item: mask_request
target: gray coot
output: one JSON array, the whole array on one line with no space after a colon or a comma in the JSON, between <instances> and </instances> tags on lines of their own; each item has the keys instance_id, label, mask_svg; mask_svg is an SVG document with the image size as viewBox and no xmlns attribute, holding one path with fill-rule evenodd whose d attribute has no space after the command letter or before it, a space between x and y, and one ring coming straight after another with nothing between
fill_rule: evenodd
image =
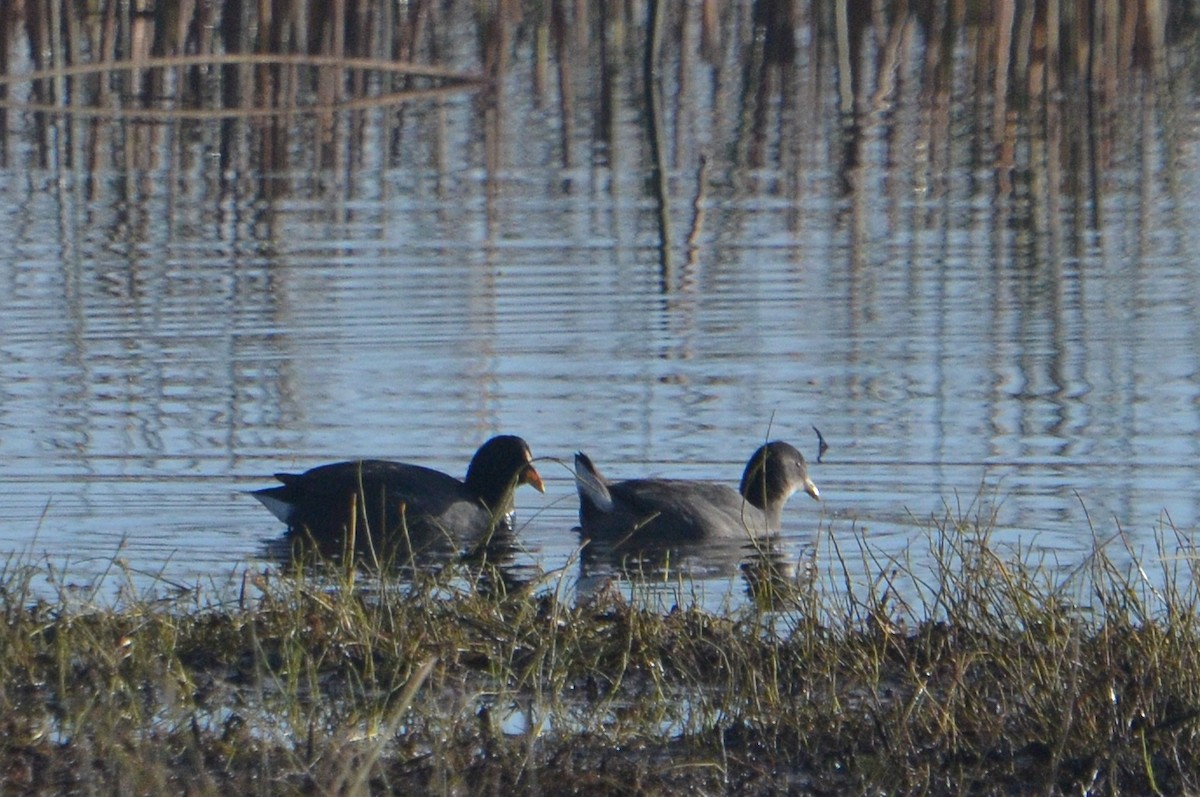
<instances>
[{"instance_id":1,"label":"gray coot","mask_svg":"<svg viewBox=\"0 0 1200 797\"><path fill-rule=\"evenodd\" d=\"M739 491L712 482L651 478L611 482L601 475L587 456L580 452L575 456L575 479L580 501L580 525L585 534L600 538L624 537L646 543L695 541L710 538L727 538L768 533L779 530L784 505L793 493L801 488L814 499L820 499L819 490L809 477L804 458L798 450L786 442L774 441L761 446L750 459L744 471Z\"/></svg>"},{"instance_id":2,"label":"gray coot","mask_svg":"<svg viewBox=\"0 0 1200 797\"><path fill-rule=\"evenodd\" d=\"M355 537L386 541L401 535L463 540L478 538L498 529L510 530L515 488L525 483L544 493L542 479L533 464L529 445L520 437L504 435L487 440L472 458L464 481L420 465L382 460L347 461L319 466L300 474L278 473L276 477L283 485L251 492L295 534L304 534L318 541L343 540L349 528L352 507L356 509Z\"/></svg>"}]
</instances>

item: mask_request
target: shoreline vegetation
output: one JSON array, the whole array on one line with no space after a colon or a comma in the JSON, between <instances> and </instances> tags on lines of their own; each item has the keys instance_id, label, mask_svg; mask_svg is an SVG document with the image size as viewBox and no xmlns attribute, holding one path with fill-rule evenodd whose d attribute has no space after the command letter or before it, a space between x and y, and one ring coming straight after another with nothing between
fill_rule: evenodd
<instances>
[{"instance_id":1,"label":"shoreline vegetation","mask_svg":"<svg viewBox=\"0 0 1200 797\"><path fill-rule=\"evenodd\" d=\"M1142 556L1121 546L1122 537L1098 541L1084 563L1066 574L1029 551L1009 551L992 544L989 518L956 511L923 525L915 544L928 543L932 568L872 559L869 541L857 532L826 530L819 549L833 554L801 563L800 572L749 580L750 599L721 612L698 609L680 580L674 605L639 600L638 582L577 600L565 569L514 586L477 562L409 573L247 571L239 586L221 596L125 597L101 607L80 590L64 587L56 600L39 599L32 588L45 563L11 560L0 573L0 718L0 789L28 794L140 793L239 794L495 793L510 789L564 793L698 793L1079 794L1182 794L1200 791L1200 625L1193 545L1169 526L1158 533L1158 550ZM872 583L851 584L856 555L871 563Z\"/></svg>"}]
</instances>

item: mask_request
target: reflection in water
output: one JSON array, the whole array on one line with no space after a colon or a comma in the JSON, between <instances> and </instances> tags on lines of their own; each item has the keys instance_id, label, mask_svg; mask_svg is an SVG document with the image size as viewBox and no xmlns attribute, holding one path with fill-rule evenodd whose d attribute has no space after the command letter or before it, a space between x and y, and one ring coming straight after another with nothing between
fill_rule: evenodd
<instances>
[{"instance_id":1,"label":"reflection in water","mask_svg":"<svg viewBox=\"0 0 1200 797\"><path fill-rule=\"evenodd\" d=\"M660 15L648 27L642 5L549 4L352 3L339 19L322 3L136 5L103 0L87 16L54 1L0 7L0 498L0 542L15 551L30 541L92 561L117 549L198 577L234 566L277 530L238 492L280 465L427 450L429 466L452 469L477 440L501 428L516 430L549 455L600 449L613 470L719 479L768 434L795 439L815 423L832 446L813 474L827 501L820 524L862 524L882 548L902 551L916 519L985 490L999 492L998 534L1072 555L1090 548L1089 522L1145 535L1168 518L1188 533L1198 522L1200 288L1194 278L1196 175L1196 19L1185 3L999 4L785 2L652 4ZM523 562L561 568L575 548L573 488L564 472L520 532ZM435 70L488 80L432 99L394 101L393 93L427 88ZM425 77L348 66L350 58L430 66ZM794 550L812 535L809 517L787 520L779 545ZM140 118L133 109L212 108L213 117ZM271 64L215 63L229 53L272 56ZM213 68L147 60L212 55ZM141 67L97 72L95 63L142 60ZM279 118L245 114L244 109L288 109Z\"/></svg>"},{"instance_id":2,"label":"reflection in water","mask_svg":"<svg viewBox=\"0 0 1200 797\"><path fill-rule=\"evenodd\" d=\"M788 551L793 542L776 537L762 537L752 540L715 540L702 543L642 544L635 547L617 544L610 540L583 539L577 584L577 600L585 603L599 600L615 588L627 599L645 603L664 599L678 603L682 600L722 603L732 596L719 589L713 589L712 594L696 595L694 584L739 580L746 598L768 613L786 608L780 598L793 596L811 574L803 558L794 558ZM809 544L802 546L806 558Z\"/></svg>"},{"instance_id":3,"label":"reflection in water","mask_svg":"<svg viewBox=\"0 0 1200 797\"><path fill-rule=\"evenodd\" d=\"M515 563L515 554L519 548L513 537L506 533L499 533L490 539L469 547L457 548L451 543L436 551L427 548L408 557L393 547L393 558L382 559L378 551L338 549L330 540L313 541L291 536L274 538L261 547L260 558L276 564L285 576L297 578L299 583L340 591L352 590L369 606L374 605L374 598L380 590L395 591L422 599L440 600L454 592L468 592L500 600L538 584L539 571Z\"/></svg>"},{"instance_id":4,"label":"reflection in water","mask_svg":"<svg viewBox=\"0 0 1200 797\"><path fill-rule=\"evenodd\" d=\"M778 611L785 607L780 605L780 596L794 596L800 583L799 579L808 572L799 567L796 561L788 557L778 540L765 540L754 546L741 563L740 567L747 597L763 612Z\"/></svg>"},{"instance_id":5,"label":"reflection in water","mask_svg":"<svg viewBox=\"0 0 1200 797\"><path fill-rule=\"evenodd\" d=\"M581 575L593 578L618 574L629 577L657 579L664 578L671 579L679 574L696 575L727 575L736 573L739 563L748 551L756 547L744 540L727 539L707 541L703 543L659 542L644 542L632 547L613 540L583 538L582 543L580 565Z\"/></svg>"},{"instance_id":6,"label":"reflection in water","mask_svg":"<svg viewBox=\"0 0 1200 797\"><path fill-rule=\"evenodd\" d=\"M292 531L266 541L262 550L268 558L278 561L294 561L301 564L309 564L318 560L345 565L354 565L374 570L407 570L433 567L455 561L490 561L498 565L511 561L518 550L516 539L511 531L497 529L494 533L482 538L464 539L424 532L413 534L395 533L379 539L364 535L348 539L343 537L323 536L316 537L301 531Z\"/></svg>"},{"instance_id":7,"label":"reflection in water","mask_svg":"<svg viewBox=\"0 0 1200 797\"><path fill-rule=\"evenodd\" d=\"M352 569L366 573L387 572L401 583L449 568L462 579L469 579L472 588L502 593L518 589L531 581L529 571L518 562L517 555L521 549L515 537L509 532L499 531L484 540L460 541L444 538L436 541L426 537L418 541L396 538L379 548L362 541L352 547L344 541L327 538L316 539L300 534L288 534L265 541L260 550L263 559L281 564L287 572L308 573L322 576L344 575Z\"/></svg>"}]
</instances>

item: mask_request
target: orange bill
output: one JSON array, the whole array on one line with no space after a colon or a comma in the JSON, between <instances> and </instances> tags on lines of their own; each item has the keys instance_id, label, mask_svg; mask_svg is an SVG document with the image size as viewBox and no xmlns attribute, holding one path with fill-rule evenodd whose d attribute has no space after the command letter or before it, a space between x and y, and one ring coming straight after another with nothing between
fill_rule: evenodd
<instances>
[{"instance_id":1,"label":"orange bill","mask_svg":"<svg viewBox=\"0 0 1200 797\"><path fill-rule=\"evenodd\" d=\"M540 475L531 463L522 470L519 480L519 484L528 484L532 486L541 493L545 493L544 485Z\"/></svg>"}]
</instances>

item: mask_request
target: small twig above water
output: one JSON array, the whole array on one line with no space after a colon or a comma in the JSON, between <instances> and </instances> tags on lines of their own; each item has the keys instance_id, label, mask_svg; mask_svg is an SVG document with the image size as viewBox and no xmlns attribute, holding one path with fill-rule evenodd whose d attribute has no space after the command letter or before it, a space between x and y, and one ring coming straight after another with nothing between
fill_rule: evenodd
<instances>
[{"instance_id":1,"label":"small twig above water","mask_svg":"<svg viewBox=\"0 0 1200 797\"><path fill-rule=\"evenodd\" d=\"M821 463L823 455L828 449L828 445L818 428L814 426L811 427L817 435L818 439L818 450L817 463Z\"/></svg>"}]
</instances>

